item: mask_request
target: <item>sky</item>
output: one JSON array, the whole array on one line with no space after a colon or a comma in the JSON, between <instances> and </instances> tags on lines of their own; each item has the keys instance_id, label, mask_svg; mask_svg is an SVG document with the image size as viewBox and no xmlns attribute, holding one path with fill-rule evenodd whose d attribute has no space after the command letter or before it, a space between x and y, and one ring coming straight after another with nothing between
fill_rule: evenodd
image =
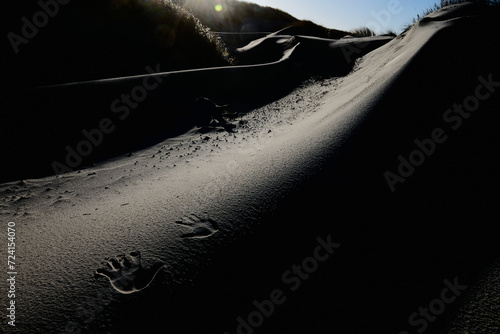
<instances>
[{"instance_id":1,"label":"sky","mask_svg":"<svg viewBox=\"0 0 500 334\"><path fill-rule=\"evenodd\" d=\"M357 28L366 26L378 33L383 33L389 30L399 33L411 22L413 18L420 14L427 8L433 7L434 3L440 3L440 0L245 0L264 6L274 7L285 11L299 19L310 20L325 27L349 31Z\"/></svg>"}]
</instances>

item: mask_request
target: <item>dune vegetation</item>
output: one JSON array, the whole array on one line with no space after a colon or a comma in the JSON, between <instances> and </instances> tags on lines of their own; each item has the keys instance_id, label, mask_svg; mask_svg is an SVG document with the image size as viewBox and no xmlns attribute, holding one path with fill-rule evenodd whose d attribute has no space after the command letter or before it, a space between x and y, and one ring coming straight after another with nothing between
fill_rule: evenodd
<instances>
[{"instance_id":1,"label":"dune vegetation","mask_svg":"<svg viewBox=\"0 0 500 334\"><path fill-rule=\"evenodd\" d=\"M348 33L340 30L326 28L307 20L300 20L285 12L279 9L266 6L262 6L252 3L244 1L226 0L208 0L204 1L190 0L171 0L175 3L189 10L205 25L215 32L241 32L245 33L274 32L292 26L307 28L306 34L326 38L341 38Z\"/></svg>"},{"instance_id":2,"label":"dune vegetation","mask_svg":"<svg viewBox=\"0 0 500 334\"><path fill-rule=\"evenodd\" d=\"M489 9L497 11L500 10L500 0L441 0L439 4L435 2L434 6L428 8L424 10L421 14L417 14L417 16L413 18L411 23L404 29L406 31L415 24L428 15L441 9L447 6L460 4L468 2L472 2L489 8Z\"/></svg>"},{"instance_id":3,"label":"dune vegetation","mask_svg":"<svg viewBox=\"0 0 500 334\"><path fill-rule=\"evenodd\" d=\"M224 66L231 65L233 61L229 52L247 43L246 40L217 34L213 32L257 33L277 31L290 26L297 27L301 34L329 38L341 38L349 33L320 26L310 21L302 21L280 10L241 1L227 0L222 1L158 0L94 0L82 1L76 0L61 7L49 23L41 27L31 26L34 15L42 10L38 4L9 4L9 16L2 20L18 30L11 31L17 36L9 45L6 65L1 65L4 76L1 85L6 88L18 88L144 74L146 67L159 64L162 71ZM35 29L36 35L20 42L26 30ZM25 16L30 23L20 20Z\"/></svg>"},{"instance_id":4,"label":"dune vegetation","mask_svg":"<svg viewBox=\"0 0 500 334\"><path fill-rule=\"evenodd\" d=\"M60 9L60 12L27 43L18 45L19 52L15 54L11 51L9 66L5 70L4 85L8 87L25 87L133 75L146 73L145 67L161 64L160 68L164 71L194 68L223 66L231 63L222 40L214 34L187 10L168 1L151 1L129 0L125 1L105 0L73 1ZM30 18L32 13L40 11L39 7L28 8L24 5L16 9L19 14ZM19 18L23 16L13 15L11 27L19 26L19 30L14 33L21 34L23 22Z\"/></svg>"}]
</instances>

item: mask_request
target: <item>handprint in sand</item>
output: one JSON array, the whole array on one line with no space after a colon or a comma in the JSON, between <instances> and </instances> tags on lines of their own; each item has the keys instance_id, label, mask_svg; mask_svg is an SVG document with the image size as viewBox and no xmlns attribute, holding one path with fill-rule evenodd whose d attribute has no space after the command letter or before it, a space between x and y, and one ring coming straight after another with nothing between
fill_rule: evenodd
<instances>
[{"instance_id":1,"label":"handprint in sand","mask_svg":"<svg viewBox=\"0 0 500 334\"><path fill-rule=\"evenodd\" d=\"M108 278L113 288L117 291L123 294L129 294L140 291L148 286L153 280L159 271L165 265L161 262L158 262L148 268L144 268L141 263L141 256L139 251L129 253L128 255L119 255L115 257L107 258L103 268L96 269L95 276L103 276Z\"/></svg>"}]
</instances>

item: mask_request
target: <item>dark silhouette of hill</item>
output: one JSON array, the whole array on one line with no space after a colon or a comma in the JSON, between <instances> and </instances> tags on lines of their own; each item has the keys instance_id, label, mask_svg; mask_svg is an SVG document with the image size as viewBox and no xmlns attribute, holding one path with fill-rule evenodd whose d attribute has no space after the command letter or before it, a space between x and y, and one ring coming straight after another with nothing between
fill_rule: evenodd
<instances>
[{"instance_id":1,"label":"dark silhouette of hill","mask_svg":"<svg viewBox=\"0 0 500 334\"><path fill-rule=\"evenodd\" d=\"M259 5L247 2L230 0L216 1L218 0L173 0L173 2L191 11L195 15L207 26L214 31L235 32L273 32L281 29L299 20L282 10L269 7L263 7ZM215 7L221 4L221 10L217 11Z\"/></svg>"},{"instance_id":2,"label":"dark silhouette of hill","mask_svg":"<svg viewBox=\"0 0 500 334\"><path fill-rule=\"evenodd\" d=\"M33 17L36 13L45 12L38 3L14 3L4 4L1 16L6 28L5 35L13 32L12 42L5 38L4 43L5 57L2 66L3 79L2 84L3 88L24 87L142 74L146 73L146 66L154 67L159 63L162 71L229 65L223 42L209 31L199 20L186 10L169 2L154 1L148 4L139 0L132 0L125 2L117 2L110 0L75 0L65 5L59 5L57 13L48 19L45 25L33 26L37 33L27 39L22 33L30 30L29 25L33 23ZM30 22L21 21L24 16Z\"/></svg>"},{"instance_id":3,"label":"dark silhouette of hill","mask_svg":"<svg viewBox=\"0 0 500 334\"><path fill-rule=\"evenodd\" d=\"M293 34L298 34L302 35L336 39L341 38L349 34L348 32L326 28L306 20L300 20L281 10L244 1L226 0L172 0L176 3L192 12L205 25L215 32L226 32L250 34L248 35L237 35L227 34L221 35L231 51L243 46L252 40L262 36L257 37L252 34L275 32L287 28L295 27ZM216 5L220 5L220 11L215 10Z\"/></svg>"},{"instance_id":4,"label":"dark silhouette of hill","mask_svg":"<svg viewBox=\"0 0 500 334\"><path fill-rule=\"evenodd\" d=\"M4 157L9 157L13 162L7 177L41 176L51 172L50 164L56 154L65 155L64 145L79 141L82 129L92 129L103 117L114 116L110 110L110 103L125 93L130 93L136 84L92 83L78 87L30 89L42 86L148 74L147 68L161 72L231 65L223 41L184 8L170 2L151 1L133 0L118 3L111 0L75 0L65 5L59 5L56 14L25 43L12 42L4 38L6 58L1 66L3 75L1 96L5 104L3 121L6 138L16 133L18 140L2 142ZM165 137L166 131L180 131L179 119L185 120L186 102L199 95L208 95L216 99L219 90L223 98L227 98L229 87L234 87L233 98L247 99L257 95L266 101L289 90L310 74L307 68L300 70L293 65L296 60L258 70L205 72L201 81L198 74L173 76L161 84L163 88L148 93L148 97L126 122L82 165L148 145ZM261 29L277 30L292 26L295 33L325 36L325 29L309 22L302 22L279 10L269 9L259 11L252 4L242 3L241 8L251 8L256 22L271 22L270 25L260 25ZM21 36L25 31L23 17L28 21L43 10L37 2L5 4L1 15L9 32ZM233 23L243 18L235 10ZM307 51L301 62L309 63ZM41 139L33 145L33 137ZM267 77L277 77L274 82Z\"/></svg>"},{"instance_id":5,"label":"dark silhouette of hill","mask_svg":"<svg viewBox=\"0 0 500 334\"><path fill-rule=\"evenodd\" d=\"M3 40L4 59L1 70L3 74L2 87L8 89L144 74L146 66L160 65L162 71L222 66L231 64L230 53L258 37L254 35L221 35L225 40L210 31L227 31L241 33L274 32L289 27L296 27L302 35L330 38L340 38L348 33L319 26L309 21L301 21L278 9L232 0L222 1L222 11L215 10L216 0L198 1L176 0L172 1L149 1L133 0L122 2L107 0L75 0L63 5L52 1L12 3L2 4L2 21L5 25L4 34L11 36ZM34 25L34 16L43 20ZM43 8L40 3L50 4ZM48 17L45 23L42 16ZM57 7L51 7L54 2Z\"/></svg>"}]
</instances>

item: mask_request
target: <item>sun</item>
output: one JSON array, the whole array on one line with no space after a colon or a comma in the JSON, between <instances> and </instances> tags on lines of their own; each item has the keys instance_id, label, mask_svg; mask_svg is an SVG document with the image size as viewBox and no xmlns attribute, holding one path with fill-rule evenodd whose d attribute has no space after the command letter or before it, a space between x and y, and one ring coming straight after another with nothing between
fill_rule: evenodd
<instances>
[{"instance_id":1,"label":"sun","mask_svg":"<svg viewBox=\"0 0 500 334\"><path fill-rule=\"evenodd\" d=\"M196 11L203 11L207 13L211 12L222 13L226 12L228 8L227 9L226 3L222 0L185 0L185 6L189 8L191 8ZM143 1L147 1L145 0L140 0Z\"/></svg>"}]
</instances>

